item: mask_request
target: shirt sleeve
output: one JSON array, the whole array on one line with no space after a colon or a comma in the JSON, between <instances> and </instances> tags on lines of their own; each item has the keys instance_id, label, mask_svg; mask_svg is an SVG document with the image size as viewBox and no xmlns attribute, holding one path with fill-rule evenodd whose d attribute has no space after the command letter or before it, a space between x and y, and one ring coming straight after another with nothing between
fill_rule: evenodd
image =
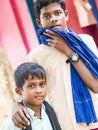
<instances>
[{"instance_id":1,"label":"shirt sleeve","mask_svg":"<svg viewBox=\"0 0 98 130\"><path fill-rule=\"evenodd\" d=\"M81 34L79 35L86 44L93 52L98 58L98 50L96 44L94 40L90 35L86 34Z\"/></svg>"},{"instance_id":2,"label":"shirt sleeve","mask_svg":"<svg viewBox=\"0 0 98 130\"><path fill-rule=\"evenodd\" d=\"M0 130L21 130L21 129L15 126L11 118L8 118L3 124L0 128Z\"/></svg>"}]
</instances>

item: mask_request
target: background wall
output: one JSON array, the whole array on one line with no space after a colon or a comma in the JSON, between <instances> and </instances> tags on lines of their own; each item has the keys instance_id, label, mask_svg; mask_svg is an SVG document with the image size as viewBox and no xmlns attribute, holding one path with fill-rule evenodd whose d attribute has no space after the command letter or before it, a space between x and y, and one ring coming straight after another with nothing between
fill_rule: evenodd
<instances>
[{"instance_id":1,"label":"background wall","mask_svg":"<svg viewBox=\"0 0 98 130\"><path fill-rule=\"evenodd\" d=\"M25 0L19 0L21 1L15 0L0 0L0 47L3 48L7 56L11 63L14 68L21 63L26 60L26 56L29 51L38 44L37 38L36 37L35 30L31 21L31 18Z\"/></svg>"},{"instance_id":2,"label":"background wall","mask_svg":"<svg viewBox=\"0 0 98 130\"><path fill-rule=\"evenodd\" d=\"M32 4L32 0L0 0L0 46L5 52L5 53L14 69L15 68L21 63L26 60L26 57L29 51L39 44L38 37L36 36L35 25L35 21L34 12L32 11L30 12L30 8L31 7L27 6ZM68 26L72 28L76 33L83 33L81 28L79 22L75 8L74 3L73 5L73 0L66 0L67 8L69 12L69 17ZM98 0L93 0L97 3L96 4L98 10ZM31 18L31 12L33 14ZM31 4L26 4L29 3Z\"/></svg>"}]
</instances>

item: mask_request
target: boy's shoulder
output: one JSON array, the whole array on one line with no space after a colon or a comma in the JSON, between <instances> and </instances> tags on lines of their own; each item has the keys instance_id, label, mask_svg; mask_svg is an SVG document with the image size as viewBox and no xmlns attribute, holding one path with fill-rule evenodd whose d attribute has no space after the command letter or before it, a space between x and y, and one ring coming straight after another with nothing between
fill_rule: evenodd
<instances>
[{"instance_id":1,"label":"boy's shoulder","mask_svg":"<svg viewBox=\"0 0 98 130\"><path fill-rule=\"evenodd\" d=\"M52 103L50 101L46 100L44 100L43 104L44 104L46 108L47 104L48 106L52 107Z\"/></svg>"},{"instance_id":2,"label":"boy's shoulder","mask_svg":"<svg viewBox=\"0 0 98 130\"><path fill-rule=\"evenodd\" d=\"M46 51L50 50L49 51L51 50L49 46L44 44L41 44L37 46L31 50L28 54L29 55L33 53L35 53L39 52L44 53L45 50ZM44 50L44 51L43 51L43 50Z\"/></svg>"},{"instance_id":3,"label":"boy's shoulder","mask_svg":"<svg viewBox=\"0 0 98 130\"><path fill-rule=\"evenodd\" d=\"M78 34L80 37L85 39L86 37L88 39L89 38L93 39L91 35L87 34Z\"/></svg>"},{"instance_id":4,"label":"boy's shoulder","mask_svg":"<svg viewBox=\"0 0 98 130\"><path fill-rule=\"evenodd\" d=\"M51 49L49 46L42 44L38 46L33 49L28 53L27 57L27 61L31 61L35 62L39 61L38 62L44 62L49 59L47 57L49 56L50 58L50 54L52 54L56 53L57 54L57 52L56 52L57 50L56 49L51 47ZM56 51L54 51L55 49ZM42 60L43 60L44 61L42 61Z\"/></svg>"},{"instance_id":5,"label":"boy's shoulder","mask_svg":"<svg viewBox=\"0 0 98 130\"><path fill-rule=\"evenodd\" d=\"M11 117L8 117L5 121L0 128L0 130L21 130L21 129L15 126L13 122Z\"/></svg>"},{"instance_id":6,"label":"boy's shoulder","mask_svg":"<svg viewBox=\"0 0 98 130\"><path fill-rule=\"evenodd\" d=\"M97 56L98 54L98 52L96 44L92 36L91 36L87 34L78 34L79 36L85 43Z\"/></svg>"}]
</instances>

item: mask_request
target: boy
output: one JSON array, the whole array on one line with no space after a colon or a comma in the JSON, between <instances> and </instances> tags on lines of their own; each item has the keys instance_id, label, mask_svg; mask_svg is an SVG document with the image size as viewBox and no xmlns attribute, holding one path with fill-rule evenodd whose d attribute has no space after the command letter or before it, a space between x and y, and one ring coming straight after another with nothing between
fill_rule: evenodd
<instances>
[{"instance_id":1,"label":"boy","mask_svg":"<svg viewBox=\"0 0 98 130\"><path fill-rule=\"evenodd\" d=\"M98 124L96 115L98 115L98 99L97 94L95 95L94 93L98 93L98 76L96 79L91 73L86 66L88 64L89 66L89 63L87 57L88 56L86 52L83 52L84 56L86 56L85 60L87 59L86 65L85 65L82 58L78 53L77 50L81 50L80 48L76 46L77 48L75 52L69 45L68 45L66 40L61 36L53 31L49 30L52 29L59 29L59 32L63 31L63 34L65 30L65 33L70 33L70 30L67 28L68 12L65 8L65 1L63 0L37 0L34 6L34 9L36 17L36 21L40 28L44 29L46 28L50 28L46 30L45 30L44 34L50 37L50 39L46 39L46 42L48 42L48 45L46 45L42 44L31 51L28 56L28 61L35 62L39 64L44 67L47 73L47 79L48 93L47 95L51 101L55 110L62 129L63 130L88 130L98 128ZM24 109L20 104L16 104L13 109L13 120L16 126L23 128L24 126L28 124L28 121L21 110L22 109L26 115L28 115L26 111ZM87 47L89 47L98 57L98 51L95 44L93 40L90 36L83 34L79 35L80 38L81 36L82 42L84 41L87 46L83 48L82 47L82 51L89 49ZM76 83L72 83L71 79L72 80L76 80L76 72L77 72L79 80L76 81ZM93 97L88 98L85 100L80 101L83 97L88 96L88 95ZM70 36L69 40L71 40L72 38L72 45L76 44L74 43L75 39L74 39ZM73 66L75 72L71 74L70 70ZM94 119L88 120L91 118L90 114L95 116ZM74 107L74 105L81 106L79 109L75 109L78 107ZM68 58L70 63L67 64L66 61ZM84 83L85 87L84 87L80 84L82 83L80 82ZM73 85L76 85L75 89L73 89ZM92 112L91 107L92 109L94 104L94 109ZM82 113L81 113L80 109L83 109ZM92 55L89 57L89 61L90 60ZM96 68L98 68L97 64L96 63ZM17 116L14 115L18 112ZM79 91L79 93L78 94L77 87ZM90 100L91 104L88 104ZM78 118L75 118L77 114ZM98 74L98 69L97 70L97 76ZM83 93L80 92L85 92L83 96ZM85 107L84 104L87 106L89 107ZM90 93L88 89L92 90L90 91ZM87 122L83 119L85 118ZM95 61L96 60L91 60L91 61ZM96 61L98 61L97 57ZM78 121L78 119L82 119ZM44 40L44 36L43 39L41 40ZM82 89L85 88L86 90ZM78 43L80 42L75 42ZM75 95L75 100L74 98Z\"/></svg>"},{"instance_id":2,"label":"boy","mask_svg":"<svg viewBox=\"0 0 98 130\"><path fill-rule=\"evenodd\" d=\"M26 130L61 130L61 129L55 114L51 106L45 101L44 102L46 95L47 89L46 78L46 74L44 69L39 65L34 63L28 62L26 62L17 67L17 68L14 74L16 86L15 90L17 94L21 96L22 100L21 105L22 103L27 110L30 115L30 126L27 127ZM16 127L13 123L13 122L10 117L10 119L8 119L2 127L1 129L4 130L21 130L21 128Z\"/></svg>"}]
</instances>

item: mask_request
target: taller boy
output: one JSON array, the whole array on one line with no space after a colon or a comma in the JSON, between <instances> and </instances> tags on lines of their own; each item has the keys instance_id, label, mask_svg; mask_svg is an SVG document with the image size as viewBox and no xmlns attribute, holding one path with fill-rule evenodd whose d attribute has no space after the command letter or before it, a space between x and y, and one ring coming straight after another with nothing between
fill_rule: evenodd
<instances>
[{"instance_id":1,"label":"taller boy","mask_svg":"<svg viewBox=\"0 0 98 130\"><path fill-rule=\"evenodd\" d=\"M72 75L70 75L70 65L72 65L86 86L86 88L87 88L91 89L90 94L94 96L92 96L94 103L94 108L95 107L93 111L95 115L95 111L97 116L98 112L98 105L96 95L93 93L98 93L98 78L95 78L88 69L84 63L82 58L74 50L70 48L66 42L63 37L54 32L49 29L46 29L44 33L46 35L50 37L50 39L47 39L48 45L41 44L41 45L36 48L32 50L28 56L28 60L31 61L36 62L44 67L46 71L48 76L47 75L48 96L52 103L57 115L62 128L62 130L88 130L98 128L98 124L96 123L91 123L95 121L96 121L96 117L89 123L85 122L81 121L81 123L76 121L76 114L73 101L73 95L71 79L72 81ZM36 17L36 21L40 28L49 28L58 29L67 32L69 32L68 27L67 29L68 12L65 8L65 4L64 0L37 0L34 7ZM23 110L23 107L18 104L17 104L14 109L13 116L13 120L17 126L22 126L27 124L27 120L24 116L22 112L20 113L19 114L20 109ZM88 47L98 56L98 51L95 44L93 40L90 36L81 34L80 36ZM68 65L65 61L69 58L70 63ZM82 113L83 117L85 115L86 107L84 109L84 113ZM83 95L79 93L80 98L82 99ZM18 116L15 116L15 114L18 110ZM83 102L89 102L89 99L88 99ZM75 76L73 72L73 79L74 77ZM80 87L80 85L79 85L75 87ZM90 107L92 107L93 105L92 103ZM77 113L79 114L80 117L81 113ZM89 119L87 119L88 121L89 122ZM85 55L87 55L86 52ZM79 89L82 90L82 88ZM98 75L98 70L97 73Z\"/></svg>"}]
</instances>

